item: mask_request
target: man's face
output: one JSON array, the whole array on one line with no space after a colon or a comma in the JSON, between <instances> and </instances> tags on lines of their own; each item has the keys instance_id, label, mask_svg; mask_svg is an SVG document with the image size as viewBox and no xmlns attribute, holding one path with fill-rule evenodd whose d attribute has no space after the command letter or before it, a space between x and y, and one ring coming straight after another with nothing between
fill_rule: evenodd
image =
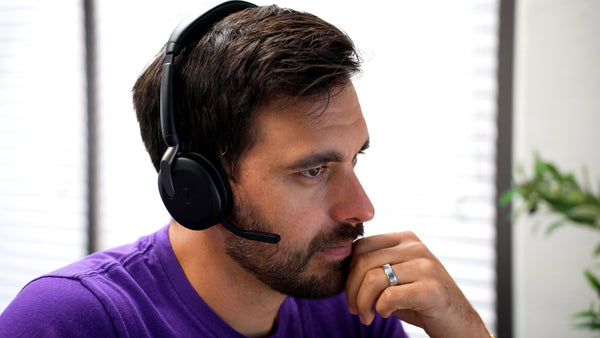
<instances>
[{"instance_id":1,"label":"man's face","mask_svg":"<svg viewBox=\"0 0 600 338\"><path fill-rule=\"evenodd\" d=\"M281 102L272 102L260 108L257 115L256 128L258 132L256 144L241 161L239 174L232 186L236 202L232 221L242 228L277 233L281 235L281 242L275 245L250 241L232 235L227 238L227 253L271 288L282 293L303 298L320 298L332 296L342 291L345 283L353 241L364 232L362 223L371 219L375 213L373 207L354 172L358 154L368 146L368 132L354 88L350 83L339 94L332 97L322 114L317 114L325 107L322 103L306 102L288 106ZM316 113L315 117L307 120L306 113Z\"/></svg>"}]
</instances>

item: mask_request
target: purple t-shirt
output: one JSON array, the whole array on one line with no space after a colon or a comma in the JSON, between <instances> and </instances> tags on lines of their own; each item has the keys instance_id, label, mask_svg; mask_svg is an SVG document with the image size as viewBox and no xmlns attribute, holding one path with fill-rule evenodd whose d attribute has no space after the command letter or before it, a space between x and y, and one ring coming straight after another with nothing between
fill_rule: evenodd
<instances>
[{"instance_id":1,"label":"purple t-shirt","mask_svg":"<svg viewBox=\"0 0 600 338\"><path fill-rule=\"evenodd\" d=\"M30 336L49 337L148 337L243 337L213 312L191 286L178 263L169 242L167 226L154 234L141 238L132 244L91 255L80 261L32 281L24 288L0 316L0 337ZM377 316L371 326L362 325L357 316L349 314L344 294L323 300L310 300L287 297L279 309L278 327L273 337L406 337L399 321L394 318L384 319Z\"/></svg>"}]
</instances>

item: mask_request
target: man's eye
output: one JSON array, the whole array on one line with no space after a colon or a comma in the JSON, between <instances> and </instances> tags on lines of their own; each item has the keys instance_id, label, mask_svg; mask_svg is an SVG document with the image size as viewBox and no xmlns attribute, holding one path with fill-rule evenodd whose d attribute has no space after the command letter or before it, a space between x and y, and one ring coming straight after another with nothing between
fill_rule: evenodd
<instances>
[{"instance_id":1,"label":"man's eye","mask_svg":"<svg viewBox=\"0 0 600 338\"><path fill-rule=\"evenodd\" d=\"M319 168L314 168L306 170L299 172L302 175L306 177L312 178L320 176L325 170L325 167L317 167Z\"/></svg>"}]
</instances>

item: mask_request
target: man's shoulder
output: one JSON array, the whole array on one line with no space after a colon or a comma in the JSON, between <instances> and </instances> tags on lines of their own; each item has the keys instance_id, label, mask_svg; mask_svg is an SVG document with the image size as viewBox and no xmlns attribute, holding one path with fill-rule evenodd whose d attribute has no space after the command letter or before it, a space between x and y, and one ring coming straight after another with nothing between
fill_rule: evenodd
<instances>
[{"instance_id":1,"label":"man's shoulder","mask_svg":"<svg viewBox=\"0 0 600 338\"><path fill-rule=\"evenodd\" d=\"M19 336L28 336L27 332L36 332L35 335L52 336L67 336L71 333L94 332L115 336L115 324L119 332L119 323L124 321L122 317L140 307L139 302L146 300L141 297L137 300L132 290L144 289L139 285L147 280L153 270L149 265L158 265L156 256L153 252L154 236L150 235L141 238L134 243L95 253L59 269L33 280L26 285L0 316L0 336L13 336L5 334L15 333Z\"/></svg>"},{"instance_id":2,"label":"man's shoulder","mask_svg":"<svg viewBox=\"0 0 600 338\"><path fill-rule=\"evenodd\" d=\"M13 301L0 316L0 336L26 336L30 333L34 335L52 336L64 336L70 333L91 332L96 332L104 334L114 334L110 319L103 306L96 296L78 280L73 278L50 276L45 276L34 280L24 287Z\"/></svg>"},{"instance_id":3,"label":"man's shoulder","mask_svg":"<svg viewBox=\"0 0 600 338\"><path fill-rule=\"evenodd\" d=\"M97 252L90 255L80 260L65 266L55 271L51 272L48 276L71 278L80 280L97 275L105 274L116 268L127 268L132 265L141 260L146 259L149 253L154 246L156 234L146 236L142 237L132 243Z\"/></svg>"}]
</instances>

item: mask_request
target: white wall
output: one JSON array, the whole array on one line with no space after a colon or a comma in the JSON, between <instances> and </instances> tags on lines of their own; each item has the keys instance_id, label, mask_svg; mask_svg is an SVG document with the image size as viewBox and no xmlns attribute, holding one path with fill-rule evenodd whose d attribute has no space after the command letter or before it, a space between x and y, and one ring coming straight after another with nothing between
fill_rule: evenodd
<instances>
[{"instance_id":1,"label":"white wall","mask_svg":"<svg viewBox=\"0 0 600 338\"><path fill-rule=\"evenodd\" d=\"M580 178L584 165L588 168L596 193L600 187L600 37L600 1L592 0L517 0L516 60L514 126L514 164L523 165L531 173L533 152L537 151L545 158L554 162L562 169L574 172ZM549 237L531 231L537 221L544 230L544 223L555 218L543 217L519 219L514 226L515 325L516 337L590 337L590 331L574 329L570 316L574 313L588 308L593 299L599 300L583 278L583 270L593 264L592 252L600 241L600 233L571 226L560 229Z\"/></svg>"}]
</instances>

